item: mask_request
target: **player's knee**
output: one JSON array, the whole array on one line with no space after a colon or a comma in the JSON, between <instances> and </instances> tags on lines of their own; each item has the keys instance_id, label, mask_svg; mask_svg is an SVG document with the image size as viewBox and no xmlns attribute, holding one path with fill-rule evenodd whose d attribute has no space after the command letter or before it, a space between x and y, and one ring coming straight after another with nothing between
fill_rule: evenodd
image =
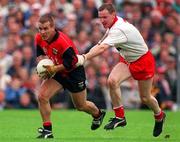
<instances>
[{"instance_id":1,"label":"player's knee","mask_svg":"<svg viewBox=\"0 0 180 142\"><path fill-rule=\"evenodd\" d=\"M143 104L147 104L149 101L149 99L147 97L143 96L141 97L141 101Z\"/></svg>"},{"instance_id":2,"label":"player's knee","mask_svg":"<svg viewBox=\"0 0 180 142\"><path fill-rule=\"evenodd\" d=\"M111 88L115 88L117 86L118 82L115 78L109 77L111 78L108 78L107 82L109 87Z\"/></svg>"},{"instance_id":3,"label":"player's knee","mask_svg":"<svg viewBox=\"0 0 180 142\"><path fill-rule=\"evenodd\" d=\"M38 99L39 104L40 103L44 103L48 102L48 99L44 96L46 95L40 94L39 94L37 99Z\"/></svg>"}]
</instances>

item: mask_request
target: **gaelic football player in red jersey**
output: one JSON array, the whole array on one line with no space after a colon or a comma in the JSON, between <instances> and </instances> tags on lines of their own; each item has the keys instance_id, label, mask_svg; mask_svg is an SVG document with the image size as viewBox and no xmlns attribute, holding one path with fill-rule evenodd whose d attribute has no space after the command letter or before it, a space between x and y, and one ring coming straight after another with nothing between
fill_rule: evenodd
<instances>
[{"instance_id":1,"label":"gaelic football player in red jersey","mask_svg":"<svg viewBox=\"0 0 180 142\"><path fill-rule=\"evenodd\" d=\"M53 61L55 65L51 66L45 66L46 70L43 74L43 81L41 86L39 90L38 97L39 108L43 123L43 127L38 130L40 134L37 138L53 138L52 127L52 123L50 117L51 113L51 109L49 99L56 94L56 92L64 89L68 89L71 93L71 97L75 107L78 111L83 111L92 115L93 119L91 127L92 130L99 128L102 123L103 119L105 115L105 112L100 110L96 107L94 103L86 100L86 87L85 80L86 80L84 68L82 65L77 67L78 63L78 56L77 58L78 51L72 41L68 36L61 32L56 30L55 25L54 18L49 14L41 16L38 22L38 27L39 33L36 34L35 38L35 42L37 50L37 62L44 58L49 58Z\"/></svg>"},{"instance_id":2,"label":"gaelic football player in red jersey","mask_svg":"<svg viewBox=\"0 0 180 142\"><path fill-rule=\"evenodd\" d=\"M113 47L116 48L119 53L121 58L119 64L115 65L110 74L108 79L108 83L110 90L110 94L113 106L114 114L115 112L115 117L111 119L109 123L105 125L104 129L111 130L117 127L122 127L126 125L126 122L124 110L122 103L120 88L120 84L131 77L138 81L139 93L142 103L146 104L154 113L155 123L153 131L153 136L157 137L161 134L164 120L166 115L160 108L157 101L151 94L153 78L155 71L155 61L145 42L143 38L137 29L131 24L122 18L117 16L115 9L112 4L105 3L99 7L98 12L99 18L102 24L107 30L105 36L103 36L103 40L93 47L91 49L86 55L78 56L79 62L80 60L81 65L87 60L92 58L104 52L105 50Z\"/></svg>"}]
</instances>

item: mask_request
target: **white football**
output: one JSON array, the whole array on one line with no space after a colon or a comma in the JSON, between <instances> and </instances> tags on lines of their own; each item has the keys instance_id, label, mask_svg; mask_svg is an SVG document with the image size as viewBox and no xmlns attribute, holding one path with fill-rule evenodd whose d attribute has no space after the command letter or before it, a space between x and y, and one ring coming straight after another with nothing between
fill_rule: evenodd
<instances>
[{"instance_id":1,"label":"white football","mask_svg":"<svg viewBox=\"0 0 180 142\"><path fill-rule=\"evenodd\" d=\"M42 61L41 59L37 65L36 70L37 68L37 75L38 73L39 77L43 77L43 74L40 74L46 70L43 66L44 65L54 65L53 61L50 59L42 59Z\"/></svg>"}]
</instances>

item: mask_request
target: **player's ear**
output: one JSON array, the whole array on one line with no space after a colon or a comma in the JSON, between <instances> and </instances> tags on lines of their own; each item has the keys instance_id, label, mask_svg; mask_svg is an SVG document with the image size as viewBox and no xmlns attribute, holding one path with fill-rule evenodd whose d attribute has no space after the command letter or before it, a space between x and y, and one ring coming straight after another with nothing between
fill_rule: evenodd
<instances>
[{"instance_id":1,"label":"player's ear","mask_svg":"<svg viewBox=\"0 0 180 142\"><path fill-rule=\"evenodd\" d=\"M114 18L115 16L116 18L116 12L112 12L111 16L112 14Z\"/></svg>"}]
</instances>

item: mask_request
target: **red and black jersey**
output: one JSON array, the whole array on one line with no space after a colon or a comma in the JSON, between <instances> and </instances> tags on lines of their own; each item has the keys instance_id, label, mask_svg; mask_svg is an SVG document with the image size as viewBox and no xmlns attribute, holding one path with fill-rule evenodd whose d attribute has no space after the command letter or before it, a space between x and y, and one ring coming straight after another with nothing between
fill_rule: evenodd
<instances>
[{"instance_id":1,"label":"red and black jersey","mask_svg":"<svg viewBox=\"0 0 180 142\"><path fill-rule=\"evenodd\" d=\"M63 64L67 70L68 71L69 71L75 68L75 63L76 65L77 59L76 54L78 54L78 51L71 39L66 35L63 33L59 31L56 31L56 33L51 42L49 44L47 41L43 40L42 39L39 33L37 33L35 37L35 41L37 53L37 57L41 55L45 55L49 57L56 65Z\"/></svg>"}]
</instances>

